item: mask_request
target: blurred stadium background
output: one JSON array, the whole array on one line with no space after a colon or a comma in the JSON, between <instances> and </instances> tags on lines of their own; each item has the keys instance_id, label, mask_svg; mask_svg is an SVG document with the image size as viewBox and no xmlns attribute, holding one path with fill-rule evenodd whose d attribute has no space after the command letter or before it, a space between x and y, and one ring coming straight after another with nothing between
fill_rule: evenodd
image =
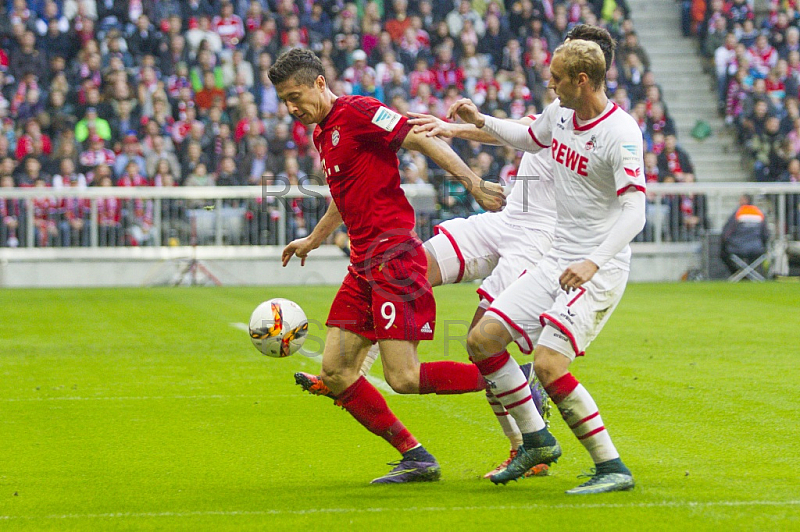
<instances>
[{"instance_id":1,"label":"blurred stadium background","mask_svg":"<svg viewBox=\"0 0 800 532\"><path fill-rule=\"evenodd\" d=\"M100 286L168 284L338 283L347 261L337 249L321 250L305 270L276 268L277 248L312 229L329 201L309 129L291 119L265 74L277 54L292 46L306 46L321 54L334 93L373 95L400 112L417 111L442 116L453 99L469 95L488 113L516 118L542 109L553 97L545 90L551 53L572 25L582 23L605 25L620 44L607 80L610 97L638 119L647 143L648 225L634 244L633 281L666 281L725 277L727 272L719 259L719 233L742 193L749 193L767 216L771 230L769 275L789 275L797 252L800 132L798 16L793 3L759 0L700 1L550 0L428 0L291 2L287 1L7 0L0 24L0 286ZM420 154L400 152L402 178L418 214L418 232L425 239L438 221L479 212L469 195ZM482 178L507 183L514 179L518 153L456 140L452 146Z\"/></svg>"}]
</instances>

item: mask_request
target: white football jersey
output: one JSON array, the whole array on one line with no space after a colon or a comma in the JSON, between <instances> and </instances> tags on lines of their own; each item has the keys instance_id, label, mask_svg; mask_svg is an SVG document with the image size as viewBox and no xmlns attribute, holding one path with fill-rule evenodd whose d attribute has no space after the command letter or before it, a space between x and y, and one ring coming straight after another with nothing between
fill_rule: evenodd
<instances>
[{"instance_id":1,"label":"white football jersey","mask_svg":"<svg viewBox=\"0 0 800 532\"><path fill-rule=\"evenodd\" d=\"M556 225L556 212L555 189L552 168L553 162L548 151L544 150L535 154L525 152L520 162L511 192L508 196L506 206L500 213L500 217L511 225L541 230L552 234Z\"/></svg>"},{"instance_id":2,"label":"white football jersey","mask_svg":"<svg viewBox=\"0 0 800 532\"><path fill-rule=\"evenodd\" d=\"M529 128L529 133L536 144L549 150L554 176L557 222L551 254L574 260L585 258L606 239L621 212L618 196L632 188L645 192L645 179L643 173L643 136L635 120L613 102L609 102L605 110L597 118L580 125L573 109L561 108L559 100L555 100ZM611 262L615 266L628 269L630 260L630 247L626 246Z\"/></svg>"}]
</instances>

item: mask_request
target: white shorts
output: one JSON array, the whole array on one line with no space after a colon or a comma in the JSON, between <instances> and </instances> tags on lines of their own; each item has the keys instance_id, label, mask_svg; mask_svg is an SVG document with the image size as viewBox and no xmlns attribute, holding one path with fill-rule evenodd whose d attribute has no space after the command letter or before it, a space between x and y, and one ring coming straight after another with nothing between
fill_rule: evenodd
<instances>
[{"instance_id":1,"label":"white shorts","mask_svg":"<svg viewBox=\"0 0 800 532\"><path fill-rule=\"evenodd\" d=\"M599 333L620 301L625 289L629 272L613 266L606 265L596 272L592 279L578 290L567 293L560 288L558 280L567 266L575 261L571 259L559 259L547 254L535 268L525 273L497 298L487 311L503 323L524 353L531 353L537 342L561 353L571 359L583 355L586 349Z\"/></svg>"},{"instance_id":2,"label":"white shorts","mask_svg":"<svg viewBox=\"0 0 800 532\"><path fill-rule=\"evenodd\" d=\"M448 284L485 279L477 291L480 297L491 302L524 272L533 268L551 247L553 235L548 232L509 224L496 213L484 213L464 218L456 218L435 226L436 235L424 244L436 259L440 270L443 284Z\"/></svg>"}]
</instances>

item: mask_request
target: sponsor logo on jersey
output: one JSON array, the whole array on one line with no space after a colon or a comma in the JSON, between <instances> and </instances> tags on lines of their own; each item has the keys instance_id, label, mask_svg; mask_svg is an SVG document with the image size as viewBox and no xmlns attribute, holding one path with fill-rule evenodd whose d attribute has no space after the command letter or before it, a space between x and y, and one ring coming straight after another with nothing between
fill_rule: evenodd
<instances>
[{"instance_id":1,"label":"sponsor logo on jersey","mask_svg":"<svg viewBox=\"0 0 800 532\"><path fill-rule=\"evenodd\" d=\"M638 167L634 169L632 169L625 167L624 170L627 175L633 178L638 177L641 175L641 169Z\"/></svg>"},{"instance_id":2,"label":"sponsor logo on jersey","mask_svg":"<svg viewBox=\"0 0 800 532\"><path fill-rule=\"evenodd\" d=\"M385 107L380 107L376 112L372 119L372 123L388 132L392 131L397 124L401 120L401 115Z\"/></svg>"},{"instance_id":3,"label":"sponsor logo on jersey","mask_svg":"<svg viewBox=\"0 0 800 532\"><path fill-rule=\"evenodd\" d=\"M338 129L339 128L335 128L332 133L331 137L331 141L333 146L337 146L340 140L340 133Z\"/></svg>"},{"instance_id":4,"label":"sponsor logo on jersey","mask_svg":"<svg viewBox=\"0 0 800 532\"><path fill-rule=\"evenodd\" d=\"M587 177L588 158L575 151L564 143L560 143L554 138L551 144L551 154L554 160L558 163L583 177Z\"/></svg>"},{"instance_id":5,"label":"sponsor logo on jersey","mask_svg":"<svg viewBox=\"0 0 800 532\"><path fill-rule=\"evenodd\" d=\"M621 144L621 152L623 165L634 165L638 166L639 162L639 147L635 144Z\"/></svg>"},{"instance_id":6,"label":"sponsor logo on jersey","mask_svg":"<svg viewBox=\"0 0 800 532\"><path fill-rule=\"evenodd\" d=\"M420 331L421 333L430 334L433 332L431 327L429 323L427 322L421 327Z\"/></svg>"},{"instance_id":7,"label":"sponsor logo on jersey","mask_svg":"<svg viewBox=\"0 0 800 532\"><path fill-rule=\"evenodd\" d=\"M560 119L561 124L562 124L566 123L567 119L567 117L563 116Z\"/></svg>"}]
</instances>

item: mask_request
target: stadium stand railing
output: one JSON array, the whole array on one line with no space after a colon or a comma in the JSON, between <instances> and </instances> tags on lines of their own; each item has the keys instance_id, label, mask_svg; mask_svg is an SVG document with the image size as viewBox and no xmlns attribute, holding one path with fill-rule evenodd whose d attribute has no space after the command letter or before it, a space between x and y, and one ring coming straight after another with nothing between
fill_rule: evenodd
<instances>
[{"instance_id":1,"label":"stadium stand railing","mask_svg":"<svg viewBox=\"0 0 800 532\"><path fill-rule=\"evenodd\" d=\"M29 248L119 247L209 245L222 246L283 245L295 238L306 235L326 210L330 195L328 187L315 185L299 186L271 186L213 187L174 187L166 188L144 187L69 189L0 189L0 206L15 216L5 216L0 227L0 247ZM420 236L429 236L438 194L432 185L403 185L406 195L418 213Z\"/></svg>"},{"instance_id":2,"label":"stadium stand railing","mask_svg":"<svg viewBox=\"0 0 800 532\"><path fill-rule=\"evenodd\" d=\"M211 245L224 246L282 245L308 232L327 207L329 196L328 186L245 187L103 188L47 190L44 194L38 189L0 189L0 202L7 206L13 204L19 213L17 227L11 230L6 219L0 233L0 247L39 248L111 247ZM708 233L719 232L729 215L720 207L745 193L755 196L768 216L776 242L800 241L800 194L794 183L650 183L648 187L648 221L645 229L636 241L664 245L681 242L702 242ZM431 235L436 219L437 192L432 185L404 185L404 190L418 213L418 232L423 239ZM79 203L82 223L74 224L64 210Z\"/></svg>"}]
</instances>

